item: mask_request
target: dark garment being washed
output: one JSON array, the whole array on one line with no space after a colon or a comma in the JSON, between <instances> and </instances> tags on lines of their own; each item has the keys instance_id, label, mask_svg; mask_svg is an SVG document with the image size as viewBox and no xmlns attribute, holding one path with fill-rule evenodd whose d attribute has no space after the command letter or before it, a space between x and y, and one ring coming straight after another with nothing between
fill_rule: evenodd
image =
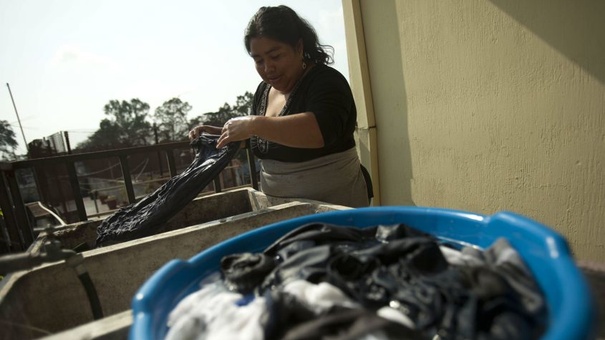
<instances>
[{"instance_id":1,"label":"dark garment being washed","mask_svg":"<svg viewBox=\"0 0 605 340\"><path fill-rule=\"evenodd\" d=\"M541 291L520 259L505 239L501 239L484 251L468 248L461 250L465 254L477 257L476 265L461 266L449 264L441 252L439 241L434 237L403 225L383 226L361 229L314 223L299 228L282 237L260 254L231 255L228 261L223 262L222 271L229 288L247 294L253 291L258 295L277 294L284 285L293 280L306 280L313 283L327 282L340 289L353 300L361 304L365 310L374 311L386 306L397 309L412 321L415 327L408 332L410 338L431 339L436 336L440 339L536 339L541 335L546 324L546 306ZM356 323L357 317L336 318L339 322L329 323L335 316L320 316L324 321L299 317L301 312L289 311L290 307L301 309L279 297L273 299L269 325L266 331L266 338L283 337L287 334L298 340L298 329L316 336L327 329L328 337L340 332L333 327L340 327L343 332ZM229 263L238 264L230 268ZM248 283L238 282L239 278Z\"/></svg>"},{"instance_id":2,"label":"dark garment being washed","mask_svg":"<svg viewBox=\"0 0 605 340\"><path fill-rule=\"evenodd\" d=\"M135 239L156 234L167 220L177 213L197 196L201 190L209 184L229 163L239 149L239 143L231 143L219 150L216 149L216 143L219 136L204 134L191 142L191 146L196 150L196 157L184 172L171 178L154 192L150 194L138 202L122 208L104 220L97 230L96 247L112 244Z\"/></svg>"}]
</instances>

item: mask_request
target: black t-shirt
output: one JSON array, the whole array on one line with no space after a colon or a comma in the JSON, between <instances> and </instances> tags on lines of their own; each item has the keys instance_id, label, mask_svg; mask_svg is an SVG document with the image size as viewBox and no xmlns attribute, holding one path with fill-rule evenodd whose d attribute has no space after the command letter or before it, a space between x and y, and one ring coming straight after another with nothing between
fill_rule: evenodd
<instances>
[{"instance_id":1,"label":"black t-shirt","mask_svg":"<svg viewBox=\"0 0 605 340\"><path fill-rule=\"evenodd\" d=\"M306 161L330 154L346 151L356 145L353 136L356 124L356 109L351 90L348 83L342 74L333 68L325 65L316 65L303 77L292 92L284 110L280 114L281 116L305 112L312 112L316 118L324 140L324 148L294 148L267 141L256 136L251 137L251 145L256 157L263 159L270 159L288 162L299 162ZM252 115L265 115L268 92L272 86L262 81L255 92Z\"/></svg>"}]
</instances>

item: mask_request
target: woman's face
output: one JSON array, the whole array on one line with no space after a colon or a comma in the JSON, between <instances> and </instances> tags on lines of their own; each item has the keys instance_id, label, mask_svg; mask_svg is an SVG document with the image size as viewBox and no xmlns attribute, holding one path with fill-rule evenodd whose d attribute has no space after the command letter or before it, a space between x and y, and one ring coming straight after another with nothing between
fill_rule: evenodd
<instances>
[{"instance_id":1,"label":"woman's face","mask_svg":"<svg viewBox=\"0 0 605 340\"><path fill-rule=\"evenodd\" d=\"M254 60L256 69L263 80L280 92L286 94L291 92L297 81L303 75L302 62L302 40L294 47L284 43L265 37L258 37L250 39L250 55Z\"/></svg>"}]
</instances>

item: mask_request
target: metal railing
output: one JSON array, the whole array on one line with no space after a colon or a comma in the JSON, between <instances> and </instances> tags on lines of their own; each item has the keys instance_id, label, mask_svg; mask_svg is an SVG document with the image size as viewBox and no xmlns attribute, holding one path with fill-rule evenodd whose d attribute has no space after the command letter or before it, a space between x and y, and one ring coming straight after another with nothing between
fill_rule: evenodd
<instances>
[{"instance_id":1,"label":"metal railing","mask_svg":"<svg viewBox=\"0 0 605 340\"><path fill-rule=\"evenodd\" d=\"M188 141L145 146L76 154L71 154L9 162L0 162L0 224L0 253L25 251L35 240L34 229L21 193L17 179L16 171L22 169L32 169L37 172L53 166L62 165L66 168L71 189L71 195L75 204L78 221L87 221L89 217L86 210L82 193L81 186L76 169L77 162L117 157L121 168L126 195L129 204L136 201L131 171L128 161L129 156L140 153L156 153L165 155L168 166L169 176L173 177L177 175L177 163L174 156L174 150L191 148ZM250 184L258 190L258 180L256 176L256 167L253 155L250 148L246 148L250 178ZM222 189L217 176L214 180L214 191L219 193ZM37 185L37 193L41 196L40 189Z\"/></svg>"}]
</instances>

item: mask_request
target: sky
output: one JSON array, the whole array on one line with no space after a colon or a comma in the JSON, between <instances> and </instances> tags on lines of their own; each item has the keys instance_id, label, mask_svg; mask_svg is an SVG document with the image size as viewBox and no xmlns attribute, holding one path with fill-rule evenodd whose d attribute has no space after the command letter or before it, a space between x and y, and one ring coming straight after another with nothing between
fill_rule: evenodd
<instances>
[{"instance_id":1,"label":"sky","mask_svg":"<svg viewBox=\"0 0 605 340\"><path fill-rule=\"evenodd\" d=\"M126 100L137 98L150 104L150 115L167 100L176 97L191 104L190 119L203 113L215 111L225 103L234 104L237 96L255 90L260 79L243 44L243 33L250 18L261 6L288 5L316 29L321 43L334 46L334 66L349 79L341 0L284 0L280 1L234 0L100 0L0 0L0 79L2 87L0 94L0 119L10 122L19 144L17 154L26 154L25 143L62 131L68 131L72 148L98 129L100 121L106 117L102 109L111 99ZM14 109L7 83L10 88L18 112Z\"/></svg>"}]
</instances>

